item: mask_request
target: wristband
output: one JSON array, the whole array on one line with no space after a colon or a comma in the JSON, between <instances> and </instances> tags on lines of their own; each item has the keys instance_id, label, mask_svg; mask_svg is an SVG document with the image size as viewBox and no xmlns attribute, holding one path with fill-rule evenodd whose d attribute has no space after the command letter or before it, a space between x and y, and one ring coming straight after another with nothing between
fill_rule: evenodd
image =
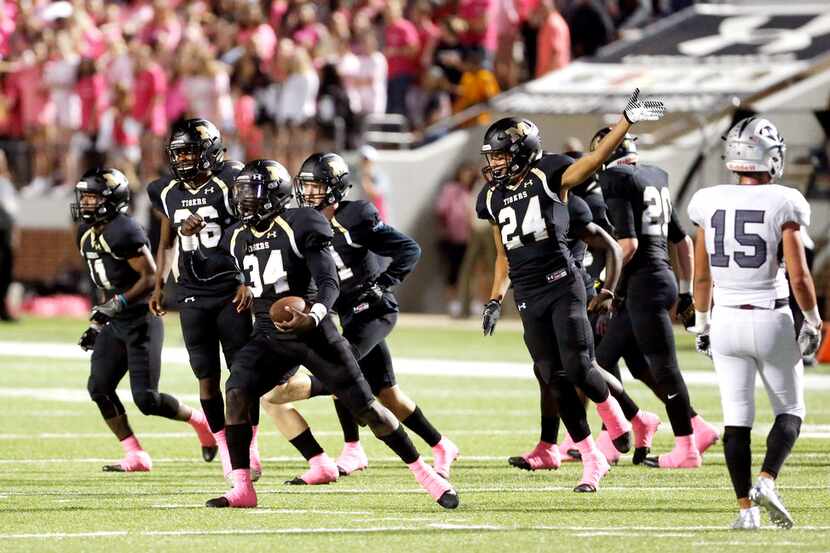
<instances>
[{"instance_id":1,"label":"wristband","mask_svg":"<svg viewBox=\"0 0 830 553\"><path fill-rule=\"evenodd\" d=\"M124 294L118 294L114 297L119 301L120 304L121 302L122 307L126 307L128 304L128 302Z\"/></svg>"},{"instance_id":2,"label":"wristband","mask_svg":"<svg viewBox=\"0 0 830 553\"><path fill-rule=\"evenodd\" d=\"M319 326L320 322L324 319L328 312L327 308L324 304L320 303L316 303L312 305L309 311L309 315L314 318L317 326Z\"/></svg>"},{"instance_id":3,"label":"wristband","mask_svg":"<svg viewBox=\"0 0 830 553\"><path fill-rule=\"evenodd\" d=\"M603 293L603 292L608 294L612 297L610 298L613 299L616 297L614 292L612 290L605 288L601 288L599 292L599 293Z\"/></svg>"},{"instance_id":4,"label":"wristband","mask_svg":"<svg viewBox=\"0 0 830 553\"><path fill-rule=\"evenodd\" d=\"M821 319L819 313L818 307L816 304L812 309L802 312L806 321L816 328L821 325Z\"/></svg>"},{"instance_id":5,"label":"wristband","mask_svg":"<svg viewBox=\"0 0 830 553\"><path fill-rule=\"evenodd\" d=\"M678 294L689 294L691 289L691 281L689 280L683 279L678 281Z\"/></svg>"},{"instance_id":6,"label":"wristband","mask_svg":"<svg viewBox=\"0 0 830 553\"><path fill-rule=\"evenodd\" d=\"M698 328L704 328L702 329L708 328L710 315L709 311L699 311L695 310L695 327Z\"/></svg>"}]
</instances>

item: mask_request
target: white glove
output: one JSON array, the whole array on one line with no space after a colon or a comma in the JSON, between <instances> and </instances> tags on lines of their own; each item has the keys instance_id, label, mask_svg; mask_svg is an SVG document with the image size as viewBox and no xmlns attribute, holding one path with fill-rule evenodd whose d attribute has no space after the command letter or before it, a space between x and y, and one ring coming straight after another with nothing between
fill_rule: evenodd
<instances>
[{"instance_id":1,"label":"white glove","mask_svg":"<svg viewBox=\"0 0 830 553\"><path fill-rule=\"evenodd\" d=\"M665 106L661 100L647 100L643 101L639 99L639 88L637 88L630 97L626 106L622 114L631 125L643 121L656 121L662 118L665 113Z\"/></svg>"}]
</instances>

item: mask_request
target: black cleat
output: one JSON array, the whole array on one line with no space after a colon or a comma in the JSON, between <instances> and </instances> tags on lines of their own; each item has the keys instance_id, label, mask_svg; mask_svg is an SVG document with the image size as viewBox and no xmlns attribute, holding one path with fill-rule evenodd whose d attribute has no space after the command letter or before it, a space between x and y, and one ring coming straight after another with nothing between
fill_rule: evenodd
<instances>
[{"instance_id":1,"label":"black cleat","mask_svg":"<svg viewBox=\"0 0 830 553\"><path fill-rule=\"evenodd\" d=\"M632 461L634 465L638 465L643 463L650 452L650 447L640 447L635 449L633 456Z\"/></svg>"},{"instance_id":2,"label":"black cleat","mask_svg":"<svg viewBox=\"0 0 830 553\"><path fill-rule=\"evenodd\" d=\"M632 441L632 436L631 432L627 432L615 438L612 442L615 448L621 453L627 453L631 449Z\"/></svg>"},{"instance_id":3,"label":"black cleat","mask_svg":"<svg viewBox=\"0 0 830 553\"><path fill-rule=\"evenodd\" d=\"M294 478L289 480L284 481L284 485L307 485L309 484L300 477L298 476Z\"/></svg>"},{"instance_id":4,"label":"black cleat","mask_svg":"<svg viewBox=\"0 0 830 553\"><path fill-rule=\"evenodd\" d=\"M101 468L103 472L126 472L120 463L115 464L105 465Z\"/></svg>"},{"instance_id":5,"label":"black cleat","mask_svg":"<svg viewBox=\"0 0 830 553\"><path fill-rule=\"evenodd\" d=\"M532 468L525 458L520 456L515 457L510 457L508 460L509 465L523 470L532 471Z\"/></svg>"},{"instance_id":6,"label":"black cleat","mask_svg":"<svg viewBox=\"0 0 830 553\"><path fill-rule=\"evenodd\" d=\"M218 446L202 446L202 457L205 462L211 462L216 456L218 452Z\"/></svg>"},{"instance_id":7,"label":"black cleat","mask_svg":"<svg viewBox=\"0 0 830 553\"><path fill-rule=\"evenodd\" d=\"M572 458L577 460L581 460L581 454L579 450L577 449L569 449L568 451L567 449L567 454Z\"/></svg>"},{"instance_id":8,"label":"black cleat","mask_svg":"<svg viewBox=\"0 0 830 553\"><path fill-rule=\"evenodd\" d=\"M221 496L216 498L208 500L206 503L206 507L211 508L226 508L230 507L230 502L225 496Z\"/></svg>"},{"instance_id":9,"label":"black cleat","mask_svg":"<svg viewBox=\"0 0 830 553\"><path fill-rule=\"evenodd\" d=\"M573 491L577 493L596 493L597 489L591 484L586 483L582 483L575 487Z\"/></svg>"},{"instance_id":10,"label":"black cleat","mask_svg":"<svg viewBox=\"0 0 830 553\"><path fill-rule=\"evenodd\" d=\"M444 492L437 502L440 506L446 509L456 509L459 505L460 501L458 496L456 492L452 490L447 490L449 491Z\"/></svg>"},{"instance_id":11,"label":"black cleat","mask_svg":"<svg viewBox=\"0 0 830 553\"><path fill-rule=\"evenodd\" d=\"M644 460L643 464L648 467L653 468L660 468L659 461L659 457L655 456L647 456Z\"/></svg>"}]
</instances>

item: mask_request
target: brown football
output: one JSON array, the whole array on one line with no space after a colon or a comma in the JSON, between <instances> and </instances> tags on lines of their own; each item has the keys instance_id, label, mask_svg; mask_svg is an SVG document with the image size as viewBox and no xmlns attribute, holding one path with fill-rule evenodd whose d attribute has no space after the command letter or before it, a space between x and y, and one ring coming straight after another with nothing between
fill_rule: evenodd
<instances>
[{"instance_id":1,"label":"brown football","mask_svg":"<svg viewBox=\"0 0 830 553\"><path fill-rule=\"evenodd\" d=\"M269 312L272 321L277 322L285 322L291 319L292 315L291 311L285 308L289 306L306 313L307 307L305 300L303 298L295 296L286 296L273 303Z\"/></svg>"}]
</instances>

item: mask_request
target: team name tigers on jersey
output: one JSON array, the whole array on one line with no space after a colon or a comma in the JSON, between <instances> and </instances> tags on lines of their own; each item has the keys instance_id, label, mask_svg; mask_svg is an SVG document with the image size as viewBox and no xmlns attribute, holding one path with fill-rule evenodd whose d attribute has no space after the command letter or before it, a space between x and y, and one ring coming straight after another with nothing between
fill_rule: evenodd
<instances>
[{"instance_id":1,"label":"team name tigers on jersey","mask_svg":"<svg viewBox=\"0 0 830 553\"><path fill-rule=\"evenodd\" d=\"M509 205L517 201L528 198L528 193L525 191L523 191L518 193L511 196L505 197L503 201L504 205Z\"/></svg>"},{"instance_id":2,"label":"team name tigers on jersey","mask_svg":"<svg viewBox=\"0 0 830 553\"><path fill-rule=\"evenodd\" d=\"M266 250L271 248L270 242L257 242L252 244L248 245L246 249L247 253L253 253L251 252Z\"/></svg>"},{"instance_id":3,"label":"team name tigers on jersey","mask_svg":"<svg viewBox=\"0 0 830 553\"><path fill-rule=\"evenodd\" d=\"M195 198L193 199L185 199L181 200L181 207L189 207L207 205L208 203L207 198Z\"/></svg>"}]
</instances>

